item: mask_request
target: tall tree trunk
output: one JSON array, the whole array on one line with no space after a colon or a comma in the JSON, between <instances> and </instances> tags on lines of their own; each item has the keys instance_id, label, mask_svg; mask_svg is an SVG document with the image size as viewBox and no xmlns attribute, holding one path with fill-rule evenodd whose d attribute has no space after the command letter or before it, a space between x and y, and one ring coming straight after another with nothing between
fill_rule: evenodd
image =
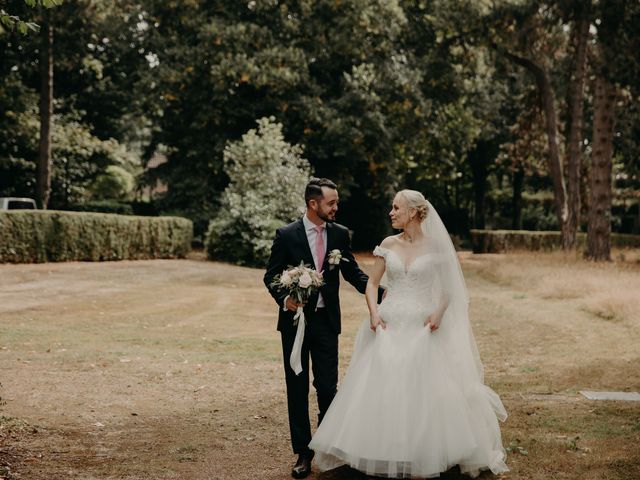
<instances>
[{"instance_id":1,"label":"tall tree trunk","mask_svg":"<svg viewBox=\"0 0 640 480\"><path fill-rule=\"evenodd\" d=\"M546 123L545 127L549 153L547 160L554 191L554 202L556 213L562 232L563 246L565 243L564 239L569 236L567 193L558 143L558 136L557 115L555 105L555 95L547 71L530 59L518 56L507 52L503 52L509 60L525 68L534 76L542 101L542 108L545 115Z\"/></svg>"},{"instance_id":2,"label":"tall tree trunk","mask_svg":"<svg viewBox=\"0 0 640 480\"><path fill-rule=\"evenodd\" d=\"M53 28L50 22L49 15L45 10L43 17L43 23L41 32L40 65L41 86L39 111L40 119L39 158L38 156L36 183L37 200L41 208L46 209L48 206L51 188L51 132L53 108Z\"/></svg>"},{"instance_id":3,"label":"tall tree trunk","mask_svg":"<svg viewBox=\"0 0 640 480\"><path fill-rule=\"evenodd\" d=\"M513 173L513 180L512 209L513 209L512 226L512 230L520 230L522 227L522 193L524 185L524 168L520 165Z\"/></svg>"},{"instance_id":4,"label":"tall tree trunk","mask_svg":"<svg viewBox=\"0 0 640 480\"><path fill-rule=\"evenodd\" d=\"M578 2L576 9L576 17L572 37L572 42L574 47L573 64L571 70L571 78L569 84L569 96L568 100L569 120L567 176L567 186L568 202L566 228L566 235L562 236L564 250L575 248L576 236L580 222L580 173L582 161L582 138L584 94L584 89L586 74L587 43L589 32L591 1L582 3Z\"/></svg>"},{"instance_id":5,"label":"tall tree trunk","mask_svg":"<svg viewBox=\"0 0 640 480\"><path fill-rule=\"evenodd\" d=\"M615 115L615 105L617 98L617 88L605 78L602 73L598 73L595 82L594 116L593 125L593 148L591 158L589 207L586 257L596 261L611 261L610 253L612 189L612 162Z\"/></svg>"}]
</instances>

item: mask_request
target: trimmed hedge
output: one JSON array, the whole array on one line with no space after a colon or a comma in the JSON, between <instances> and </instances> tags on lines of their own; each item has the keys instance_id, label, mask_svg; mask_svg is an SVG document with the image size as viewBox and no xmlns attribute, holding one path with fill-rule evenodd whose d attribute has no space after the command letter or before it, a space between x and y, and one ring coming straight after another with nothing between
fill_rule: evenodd
<instances>
[{"instance_id":1,"label":"trimmed hedge","mask_svg":"<svg viewBox=\"0 0 640 480\"><path fill-rule=\"evenodd\" d=\"M473 253L500 253L517 250L537 251L542 250L555 250L561 248L561 231L555 231L498 230L477 230L471 229L471 236ZM612 246L620 248L640 248L640 235L611 233ZM586 233L580 231L577 235L577 248L583 248L586 243Z\"/></svg>"},{"instance_id":2,"label":"trimmed hedge","mask_svg":"<svg viewBox=\"0 0 640 480\"><path fill-rule=\"evenodd\" d=\"M182 258L190 251L193 227L191 220L177 217L145 217L83 212L39 210L0 211L0 263L31 263L67 261L100 261L133 259Z\"/></svg>"}]
</instances>

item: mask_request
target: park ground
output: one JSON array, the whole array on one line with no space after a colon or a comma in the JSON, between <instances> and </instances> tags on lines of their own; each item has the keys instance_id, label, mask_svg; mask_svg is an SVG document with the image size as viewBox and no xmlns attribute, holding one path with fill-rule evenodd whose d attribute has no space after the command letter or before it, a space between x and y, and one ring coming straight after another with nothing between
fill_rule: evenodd
<instances>
[{"instance_id":1,"label":"park ground","mask_svg":"<svg viewBox=\"0 0 640 480\"><path fill-rule=\"evenodd\" d=\"M106 479L271 480L288 478L291 463L279 336L275 330L276 306L262 285L262 271L206 261L195 253L189 259L101 263L71 263L0 266L0 396L6 402L0 409L0 479ZM484 363L486 382L500 394L511 417L501 427L510 470L502 479L580 479L625 480L640 479L640 402L589 401L580 395L579 390L639 391L640 384L640 252L628 251L604 265L561 254L461 255L470 294L472 323ZM342 290L344 332L341 338L341 375L348 364L355 333L367 313L363 298L347 284ZM311 480L342 480L363 478L356 471L346 468L323 474L315 471ZM371 256L358 256L365 271L372 264Z\"/></svg>"}]
</instances>

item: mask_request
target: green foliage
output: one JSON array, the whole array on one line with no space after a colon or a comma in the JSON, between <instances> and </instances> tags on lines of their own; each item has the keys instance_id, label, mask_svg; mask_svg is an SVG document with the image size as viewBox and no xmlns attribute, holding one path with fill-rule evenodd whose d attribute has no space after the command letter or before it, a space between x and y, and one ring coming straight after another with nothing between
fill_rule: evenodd
<instances>
[{"instance_id":1,"label":"green foliage","mask_svg":"<svg viewBox=\"0 0 640 480\"><path fill-rule=\"evenodd\" d=\"M98 175L95 181L91 187L92 198L103 200L106 199L121 200L125 200L129 198L135 186L135 180L132 174L120 166L115 165L111 165L106 168L104 173Z\"/></svg>"},{"instance_id":2,"label":"green foliage","mask_svg":"<svg viewBox=\"0 0 640 480\"><path fill-rule=\"evenodd\" d=\"M157 125L152 142L166 146L169 161L156 175L168 184L169 190L163 201L165 210L216 210L228 179L224 171L223 150L228 141L236 139L250 128L256 118L275 115L291 143L305 145L305 154L318 175L332 178L339 184L343 205L340 220L356 227L355 243L371 241L374 232L365 230L371 226L386 229L386 210L394 185L402 176L405 157L396 154L409 148L406 141L419 129L429 108L416 83L421 76L401 49L401 39L407 20L399 2L376 0L321 1L317 2L297 1L281 4L270 2L240 3L229 0L210 4L198 2L186 4L150 3L148 13L158 26L149 30L145 47L159 57L154 74L143 77L147 91L154 92L156 101L147 108ZM184 40L176 45L175 38Z\"/></svg>"},{"instance_id":3,"label":"green foliage","mask_svg":"<svg viewBox=\"0 0 640 480\"><path fill-rule=\"evenodd\" d=\"M95 2L91 0L76 0L44 12L40 9L31 11L22 1L12 3L10 9L21 16L32 14L37 22L49 21L54 27L54 55L55 89L52 156L53 162L51 208L65 208L92 199L91 187L99 175L106 173L106 169L112 165L121 167L135 177L141 170L142 139L145 135L147 122L136 108L138 96L133 86L137 71L149 66L144 56L132 45L135 39L135 5L131 2ZM38 153L39 119L38 106L40 37L35 35L23 37L11 32L0 33L0 49L3 53L3 60L0 64L0 111L7 114L0 114L0 195L34 196L35 163ZM124 21L131 16L133 26Z\"/></svg>"},{"instance_id":4,"label":"green foliage","mask_svg":"<svg viewBox=\"0 0 640 480\"><path fill-rule=\"evenodd\" d=\"M71 205L67 210L86 212L92 212L107 213L123 215L134 215L134 209L130 203L121 202L113 200L91 200L83 203Z\"/></svg>"},{"instance_id":5,"label":"green foliage","mask_svg":"<svg viewBox=\"0 0 640 480\"><path fill-rule=\"evenodd\" d=\"M37 98L36 93L27 88L15 74L10 74L0 79L0 196L21 196L32 197L35 187L35 161L38 147Z\"/></svg>"},{"instance_id":6,"label":"green foliage","mask_svg":"<svg viewBox=\"0 0 640 480\"><path fill-rule=\"evenodd\" d=\"M0 211L0 263L37 263L51 261L94 261L184 257L191 248L192 224L188 219L173 217L139 217L92 213L49 211L16 211Z\"/></svg>"},{"instance_id":7,"label":"green foliage","mask_svg":"<svg viewBox=\"0 0 640 480\"><path fill-rule=\"evenodd\" d=\"M273 236L276 229L299 216L304 208L304 189L310 175L310 167L302 155L301 147L288 144L284 138L281 125L271 117L258 120L258 128L250 130L238 141L229 143L224 152L225 172L231 181L222 196L220 209L209 225L206 243L209 258L229 261L243 265L264 265L267 261Z\"/></svg>"},{"instance_id":8,"label":"green foliage","mask_svg":"<svg viewBox=\"0 0 640 480\"><path fill-rule=\"evenodd\" d=\"M546 231L559 229L557 218L554 211L552 192L541 191L535 194L524 192L521 199L521 223L520 228L524 230L535 230ZM511 189L499 188L493 185L487 195L486 224L486 229L512 229L513 203L513 193Z\"/></svg>"},{"instance_id":9,"label":"green foliage","mask_svg":"<svg viewBox=\"0 0 640 480\"><path fill-rule=\"evenodd\" d=\"M511 197L548 190L544 121L539 112L540 97L530 76L500 55L500 47L531 55L548 67L557 99L561 144L567 123L566 98L571 59L572 2L502 0L498 2L383 0L308 0L239 2L235 0L172 2L141 0L64 2L54 10L32 9L22 0L5 3L12 16L42 24L47 18L54 27L55 99L52 208L66 208L109 197L129 200L130 175L151 187L161 180L169 188L165 194L153 193L153 210L190 217L198 239L223 205L223 194L229 182L224 159L225 146L253 127L256 118L275 116L289 142L304 146L305 156L318 176L330 177L340 186L341 206L337 219L354 230L354 248L369 248L390 231L387 213L393 191L404 186L425 192L453 232L466 237L471 213L477 225L553 227L546 207L523 202L521 211ZM0 195L33 196L35 166L38 150L39 35L23 35L5 26L0 33ZM637 131L640 124L638 50L639 2L608 0L594 3L594 15L601 21L591 41L608 43L608 69L623 88L615 141L615 202L625 202L624 214L614 213L614 228L627 229L638 203ZM142 173L142 158L150 159L156 151L167 155L167 163ZM587 88L584 130L590 131L591 91ZM585 160L591 146L585 145Z\"/></svg>"},{"instance_id":10,"label":"green foliage","mask_svg":"<svg viewBox=\"0 0 640 480\"><path fill-rule=\"evenodd\" d=\"M54 121L52 154L54 161L52 183L52 195L51 204L53 208L70 206L70 204L79 203L88 198L122 200L127 199L134 187L134 178L131 172L135 167L136 159L125 147L114 139L102 140L92 135L87 125L58 116Z\"/></svg>"},{"instance_id":11,"label":"green foliage","mask_svg":"<svg viewBox=\"0 0 640 480\"><path fill-rule=\"evenodd\" d=\"M36 7L37 5L41 5L46 8L52 8L52 7L61 5L63 2L63 0L24 0L25 3L30 7Z\"/></svg>"},{"instance_id":12,"label":"green foliage","mask_svg":"<svg viewBox=\"0 0 640 480\"><path fill-rule=\"evenodd\" d=\"M39 31L39 25L33 22L24 21L19 17L11 14L3 9L0 9L0 32L5 28L12 30L17 30L20 34L25 35L30 31L35 32ZM62 4L63 0L24 0L24 4L31 8L33 8L40 5L46 8L51 8Z\"/></svg>"},{"instance_id":13,"label":"green foliage","mask_svg":"<svg viewBox=\"0 0 640 480\"><path fill-rule=\"evenodd\" d=\"M51 207L56 208L65 208L92 198L123 200L128 198L135 186L134 174L139 170L139 160L127 147L113 138L102 140L92 133L89 125L81 122L76 112L65 115L54 115L52 152L53 162ZM20 196L33 197L35 185L35 160L37 156L39 127L36 93L25 87L16 74L12 74L0 81L0 108L4 113L0 118L0 196Z\"/></svg>"}]
</instances>

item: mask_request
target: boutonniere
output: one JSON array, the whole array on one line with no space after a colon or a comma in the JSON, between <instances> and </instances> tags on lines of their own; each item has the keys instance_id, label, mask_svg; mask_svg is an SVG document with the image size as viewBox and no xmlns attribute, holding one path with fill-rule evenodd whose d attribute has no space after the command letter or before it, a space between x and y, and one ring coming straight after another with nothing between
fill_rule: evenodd
<instances>
[{"instance_id":1,"label":"boutonniere","mask_svg":"<svg viewBox=\"0 0 640 480\"><path fill-rule=\"evenodd\" d=\"M331 270L342 261L348 262L350 260L346 259L343 259L341 251L338 249L334 249L329 253L328 257L329 269Z\"/></svg>"}]
</instances>

